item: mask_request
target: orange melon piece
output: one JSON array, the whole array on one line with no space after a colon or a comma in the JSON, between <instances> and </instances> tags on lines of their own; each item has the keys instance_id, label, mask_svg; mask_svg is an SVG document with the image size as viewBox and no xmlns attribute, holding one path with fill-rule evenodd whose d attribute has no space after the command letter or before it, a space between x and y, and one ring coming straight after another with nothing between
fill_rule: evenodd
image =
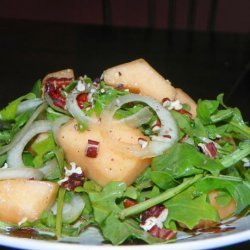
<instances>
[{"instance_id":1,"label":"orange melon piece","mask_svg":"<svg viewBox=\"0 0 250 250\"><path fill-rule=\"evenodd\" d=\"M121 83L125 89L129 89L130 91L135 93L139 93L146 96L150 96L160 102L166 97L170 99L170 100L174 100L176 95L176 91L169 81L165 79L154 69L143 59L139 59L133 61L116 66L105 70L103 74L104 80L109 86L118 87Z\"/></svg>"},{"instance_id":2,"label":"orange melon piece","mask_svg":"<svg viewBox=\"0 0 250 250\"><path fill-rule=\"evenodd\" d=\"M212 191L208 194L209 200L211 204L217 211L221 220L223 220L231 216L235 213L236 209L236 203L233 198L232 200L231 198L230 202L225 206L221 206L217 203L216 198L219 194L219 192L215 190L213 191Z\"/></svg>"},{"instance_id":3,"label":"orange melon piece","mask_svg":"<svg viewBox=\"0 0 250 250\"><path fill-rule=\"evenodd\" d=\"M58 184L46 181L42 181L22 179L15 179L11 180L4 180L0 181L0 221L17 224L21 223L25 221L33 221L39 218L42 212L50 208L54 201L56 197L58 189Z\"/></svg>"},{"instance_id":4,"label":"orange melon piece","mask_svg":"<svg viewBox=\"0 0 250 250\"><path fill-rule=\"evenodd\" d=\"M129 185L149 166L151 159L141 159L125 155L118 150L107 141L101 132L101 127L98 125L90 125L87 131L81 132L77 130L77 125L75 120L73 120L61 127L58 132L57 136L57 140L59 144L64 150L66 158L68 162L74 162L83 169L85 176L103 186L112 181L122 181ZM116 123L110 130L114 138L124 142L137 144L139 148L138 138L146 138L137 128L133 128L125 125ZM96 158L91 158L86 155L86 150L88 146L88 140L93 140L99 142L98 154Z\"/></svg>"}]
</instances>

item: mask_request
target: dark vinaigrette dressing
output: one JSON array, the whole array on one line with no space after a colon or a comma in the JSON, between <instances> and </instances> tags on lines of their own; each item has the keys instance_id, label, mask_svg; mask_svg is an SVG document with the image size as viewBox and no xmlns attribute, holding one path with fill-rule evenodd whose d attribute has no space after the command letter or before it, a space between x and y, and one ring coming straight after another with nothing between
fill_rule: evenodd
<instances>
[{"instance_id":1,"label":"dark vinaigrette dressing","mask_svg":"<svg viewBox=\"0 0 250 250\"><path fill-rule=\"evenodd\" d=\"M215 234L226 233L232 231L236 229L237 228L230 225L230 224L239 219L242 215L238 216L234 216L231 220L224 223L219 224L209 228L193 229L192 230L188 229L184 229L182 228L178 230L188 234L190 237L194 237L203 233L208 233ZM14 237L32 239L55 241L57 240L56 236L52 236L46 233L40 234L39 233L36 229L30 228L13 228L6 231L1 230L0 233ZM131 237L131 238L125 241L123 245L143 245L146 243L141 240L137 239L135 239ZM168 242L171 243L178 242L178 239L173 239ZM103 244L109 244L109 242L105 241L104 240Z\"/></svg>"}]
</instances>

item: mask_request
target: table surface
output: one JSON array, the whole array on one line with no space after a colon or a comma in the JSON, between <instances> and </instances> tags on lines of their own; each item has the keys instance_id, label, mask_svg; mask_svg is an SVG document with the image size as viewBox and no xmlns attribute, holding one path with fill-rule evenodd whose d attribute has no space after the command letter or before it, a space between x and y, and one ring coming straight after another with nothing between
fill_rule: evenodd
<instances>
[{"instance_id":1,"label":"table surface","mask_svg":"<svg viewBox=\"0 0 250 250\"><path fill-rule=\"evenodd\" d=\"M1 77L0 106L2 107L15 98L29 91L36 80L44 77L47 73L67 68L73 68L77 76L86 74L94 78L100 76L103 70L112 66L139 58L144 58L160 73L171 81L174 86L182 88L196 100L200 98L207 99L215 98L220 93L225 93L226 104L230 106L238 106L241 110L245 119L250 121L250 100L249 96L250 82L250 67L249 63L250 56L249 35L245 34L198 33L179 31L164 31L145 29L132 29L91 26L86 26L70 24L8 20L1 19L0 24L0 73ZM225 248L226 249L249 249L250 243L246 242Z\"/></svg>"}]
</instances>

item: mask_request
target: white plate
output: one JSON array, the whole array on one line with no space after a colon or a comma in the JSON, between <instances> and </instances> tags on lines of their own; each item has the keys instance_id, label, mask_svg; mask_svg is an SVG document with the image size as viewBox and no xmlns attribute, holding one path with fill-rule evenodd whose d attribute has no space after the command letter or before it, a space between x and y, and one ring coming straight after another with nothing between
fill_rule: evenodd
<instances>
[{"instance_id":1,"label":"white plate","mask_svg":"<svg viewBox=\"0 0 250 250\"><path fill-rule=\"evenodd\" d=\"M74 250L105 250L109 249L116 250L131 250L131 248L138 250L186 250L190 249L194 250L199 249L211 249L238 243L245 241L250 240L250 214L246 217L243 217L237 220L227 222L221 227L221 231L218 233L209 233L209 232L197 234L194 237L183 233L179 234L178 239L176 243L155 245L133 245L113 246L105 244L102 244L102 238L97 229L91 228L88 232L84 234L77 240L71 238L63 239L64 242L29 239L3 235L0 235L0 245L17 248L37 250L63 250L67 249Z\"/></svg>"}]
</instances>

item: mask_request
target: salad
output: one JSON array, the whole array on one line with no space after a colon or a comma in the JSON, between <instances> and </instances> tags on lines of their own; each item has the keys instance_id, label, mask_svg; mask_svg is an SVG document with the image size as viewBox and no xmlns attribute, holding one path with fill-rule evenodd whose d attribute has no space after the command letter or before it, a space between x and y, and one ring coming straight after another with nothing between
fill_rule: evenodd
<instances>
[{"instance_id":1,"label":"salad","mask_svg":"<svg viewBox=\"0 0 250 250\"><path fill-rule=\"evenodd\" d=\"M91 228L98 229L104 241L115 245L142 242L150 244L175 242L179 233L217 227L229 218L246 215L250 210L250 128L244 121L238 108L228 107L223 101L223 94L218 95L215 100L200 100L196 103L182 90L174 87L157 72L144 59L140 59L105 70L100 78L92 79L86 75L76 79L72 70L64 70L49 74L36 82L31 92L14 100L0 111L0 232L11 233L19 231L28 232L34 236L45 235L61 240L66 237L78 237Z\"/></svg>"}]
</instances>

